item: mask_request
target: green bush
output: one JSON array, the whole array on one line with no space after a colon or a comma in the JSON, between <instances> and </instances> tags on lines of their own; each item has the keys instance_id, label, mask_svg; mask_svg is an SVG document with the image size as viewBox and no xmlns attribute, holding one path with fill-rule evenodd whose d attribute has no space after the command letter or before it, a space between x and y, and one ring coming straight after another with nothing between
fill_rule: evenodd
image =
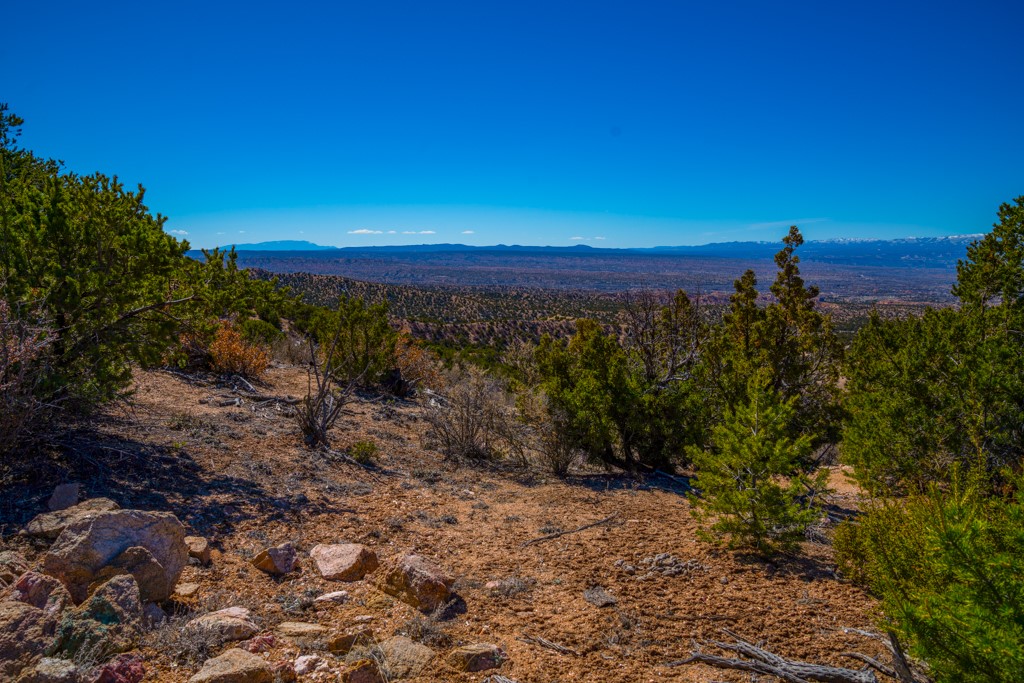
<instances>
[{"instance_id":1,"label":"green bush","mask_svg":"<svg viewBox=\"0 0 1024 683\"><path fill-rule=\"evenodd\" d=\"M979 470L968 477L953 473L950 484L942 488L932 484L928 491L905 500L876 504L854 525L837 534L836 552L840 568L852 579L865 582L880 599L889 622L885 628L894 628L915 656L927 662L937 682L1019 682L1024 665L1024 480L1018 475L1009 477L1015 492L1006 496L990 496L991 484Z\"/></svg>"},{"instance_id":2,"label":"green bush","mask_svg":"<svg viewBox=\"0 0 1024 683\"><path fill-rule=\"evenodd\" d=\"M377 456L379 450L376 444L372 441L359 441L348 447L348 454L352 459L361 464L369 464L373 462Z\"/></svg>"},{"instance_id":3,"label":"green bush","mask_svg":"<svg viewBox=\"0 0 1024 683\"><path fill-rule=\"evenodd\" d=\"M318 309L310 316L309 328L317 342L324 348L333 348L334 352L330 362L330 370L338 379L347 380L361 378L361 384L368 386L378 385L395 366L395 353L398 335L389 323L387 303L369 305L361 299L341 297L336 310Z\"/></svg>"},{"instance_id":4,"label":"green bush","mask_svg":"<svg viewBox=\"0 0 1024 683\"><path fill-rule=\"evenodd\" d=\"M284 338L285 334L279 329L275 327L270 323L258 318L250 318L242 321L238 326L242 339L249 344L265 347L270 347L276 342Z\"/></svg>"}]
</instances>

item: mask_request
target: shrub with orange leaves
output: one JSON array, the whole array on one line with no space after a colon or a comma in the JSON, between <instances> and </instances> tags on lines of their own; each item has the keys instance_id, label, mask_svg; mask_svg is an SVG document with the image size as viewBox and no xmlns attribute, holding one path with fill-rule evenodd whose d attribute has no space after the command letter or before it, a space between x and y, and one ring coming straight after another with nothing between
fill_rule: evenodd
<instances>
[{"instance_id":1,"label":"shrub with orange leaves","mask_svg":"<svg viewBox=\"0 0 1024 683\"><path fill-rule=\"evenodd\" d=\"M214 338L209 347L209 352L211 360L211 367L214 371L222 373L232 373L251 378L259 377L269 366L269 355L267 351L256 345L245 342L237 329L231 323L223 323L216 332Z\"/></svg>"},{"instance_id":2,"label":"shrub with orange leaves","mask_svg":"<svg viewBox=\"0 0 1024 683\"><path fill-rule=\"evenodd\" d=\"M424 387L438 388L443 381L441 362L433 352L423 347L421 343L407 334L400 334L395 347L394 360L403 380L413 389Z\"/></svg>"}]
</instances>

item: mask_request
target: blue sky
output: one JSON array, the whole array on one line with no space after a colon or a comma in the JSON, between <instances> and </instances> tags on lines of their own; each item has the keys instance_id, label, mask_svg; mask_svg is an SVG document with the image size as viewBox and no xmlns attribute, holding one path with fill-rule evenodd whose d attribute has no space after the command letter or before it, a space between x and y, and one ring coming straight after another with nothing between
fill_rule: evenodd
<instances>
[{"instance_id":1,"label":"blue sky","mask_svg":"<svg viewBox=\"0 0 1024 683\"><path fill-rule=\"evenodd\" d=\"M1020 36L1024 3L523 2L151 3L16 3L4 10L4 40L0 42L0 99L26 119L23 144L80 172L102 171L146 186L149 207L171 217L166 228L184 234L195 245L301 238L334 245L447 242L639 246L778 239L794 221L810 239L960 234L987 231L999 203L1024 193L1024 50Z\"/></svg>"}]
</instances>

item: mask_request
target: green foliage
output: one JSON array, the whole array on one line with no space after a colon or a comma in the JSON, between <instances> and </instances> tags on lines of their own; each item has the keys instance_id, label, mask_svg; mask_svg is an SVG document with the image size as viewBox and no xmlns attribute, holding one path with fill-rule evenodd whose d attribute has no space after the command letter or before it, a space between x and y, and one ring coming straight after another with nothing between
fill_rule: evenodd
<instances>
[{"instance_id":1,"label":"green foliage","mask_svg":"<svg viewBox=\"0 0 1024 683\"><path fill-rule=\"evenodd\" d=\"M242 321L239 325L239 331L243 340L249 344L267 347L285 337L284 333L279 329L270 323L262 319L256 318L250 318Z\"/></svg>"},{"instance_id":2,"label":"green foliage","mask_svg":"<svg viewBox=\"0 0 1024 683\"><path fill-rule=\"evenodd\" d=\"M321 346L334 348L334 352L330 362L330 372L335 378L361 379L361 383L368 386L379 384L395 366L395 352L398 336L389 323L387 303L368 305L364 300L342 296L336 310L318 309L311 316L309 327L314 337Z\"/></svg>"},{"instance_id":3,"label":"green foliage","mask_svg":"<svg viewBox=\"0 0 1024 683\"><path fill-rule=\"evenodd\" d=\"M716 536L728 536L730 546L746 548L765 554L791 549L802 537L807 526L819 515L804 499L806 492L824 487L821 478L812 484L799 472L801 460L811 451L811 439L807 435L791 438L791 423L796 417L796 396L785 400L771 387L767 373L754 376L749 382L747 400L726 411L725 419L712 430L713 446L708 449L690 448L697 475L693 485L701 492L693 500L698 518L705 522L713 520L709 528ZM785 487L781 482L782 477L790 479Z\"/></svg>"},{"instance_id":4,"label":"green foliage","mask_svg":"<svg viewBox=\"0 0 1024 683\"><path fill-rule=\"evenodd\" d=\"M846 529L836 547L841 567L848 576L865 582L878 597L893 626L914 655L927 661L937 682L1018 682L1024 667L1024 525L1024 480L1018 475L1010 479L1016 492L1006 496L991 496L992 483L978 471L969 476L953 474L947 487L930 486L927 492L904 500L877 504L862 517L856 527Z\"/></svg>"},{"instance_id":5,"label":"green foliage","mask_svg":"<svg viewBox=\"0 0 1024 683\"><path fill-rule=\"evenodd\" d=\"M348 447L348 455L359 464L369 464L373 462L377 455L379 450L376 444L372 441L359 441Z\"/></svg>"},{"instance_id":6,"label":"green foliage","mask_svg":"<svg viewBox=\"0 0 1024 683\"><path fill-rule=\"evenodd\" d=\"M958 264L959 279L954 291L961 299L961 309L927 310L922 316L887 322L874 314L853 340L847 366L847 418L844 425L842 453L864 487L881 494L924 490L931 481L947 481L953 464L980 465L992 474L1007 466L1019 466L1024 452L1024 327L1024 266L1021 262L1024 227L1022 197L1014 208L1004 204L1000 210L1001 224L968 249L968 259Z\"/></svg>"},{"instance_id":7,"label":"green foliage","mask_svg":"<svg viewBox=\"0 0 1024 683\"><path fill-rule=\"evenodd\" d=\"M98 174L84 176L60 173L60 163L41 159L14 146L21 120L5 113L0 118L0 233L4 247L0 254L0 275L4 282L3 296L13 311L31 304L52 329L50 361L40 390L52 397L70 397L83 407L114 396L128 384L132 362L156 363L175 334L176 322L168 313L180 300L173 283L182 266L187 245L163 232L164 217L151 215L144 203L144 190L128 191L117 179Z\"/></svg>"}]
</instances>

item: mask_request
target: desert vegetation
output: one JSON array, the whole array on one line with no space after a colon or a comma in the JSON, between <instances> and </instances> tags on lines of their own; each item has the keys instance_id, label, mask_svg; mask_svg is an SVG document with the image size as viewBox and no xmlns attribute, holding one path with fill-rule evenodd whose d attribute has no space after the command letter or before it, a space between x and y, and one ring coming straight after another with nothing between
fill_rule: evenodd
<instances>
[{"instance_id":1,"label":"desert vegetation","mask_svg":"<svg viewBox=\"0 0 1024 683\"><path fill-rule=\"evenodd\" d=\"M326 597L326 581L377 582L352 584L362 612L404 605L419 610L385 640L366 630L331 634L330 644L251 680L341 671L353 681L424 677L436 648L454 648L443 675L459 676L480 660L497 669L510 659L498 646L476 643L451 620L469 609L461 594L515 606L516 619L527 613L523 596L555 591L562 577L524 578L513 564L528 556L556 563L555 542L598 557L640 604L636 581L694 580L710 595L710 566L752 566L769 573L804 562L831 565L841 575L807 572L839 594L858 596L863 623L855 624L862 649L878 633L884 645L834 661L842 653L753 642L730 630L726 642L707 629L688 633L729 656L712 655L657 635L688 614L633 612L601 585L580 586L585 603L615 616L596 641L564 643L519 629L516 646L574 660L615 651L632 674L689 665L742 671L792 681L1016 681L1024 665L1024 480L1024 196L1000 207L997 224L959 262L951 307L876 309L844 340L817 287L804 282L799 254L804 238L795 226L783 237L771 283L763 292L754 269L737 274L729 297L665 288L602 293L424 288L369 284L322 275L253 273L241 267L235 251L207 251L197 260L144 204L145 192L99 174L79 176L18 146L19 117L0 106L0 483L12 497L57 462L78 473L111 452L131 475L169 464L160 481L135 478L135 500L152 500L158 489L179 490L192 477L189 451L206 454L221 491L207 502L228 567L272 576L280 610L292 616L323 609L337 618L350 595ZM21 550L40 563L4 556L9 578L0 636L18 635L26 578L69 593L65 614L89 620L93 603L131 593L150 621L131 625L133 636L82 635L74 619L38 652L11 647L4 674L28 682L53 655L86 678L106 666L135 671L119 653L166 644L173 651L154 655L156 680L182 680L177 666L238 663L256 653L280 650L253 612L267 603L253 589L202 605L174 585L185 570L208 586L233 580L199 548L163 586L151 586L156 545L121 548L85 582L52 569L74 526L94 523L89 515L28 546L42 522L29 522ZM665 515L700 544L700 562L663 550L615 560L578 539L590 533L616 539L618 556L640 541L621 528L637 519L604 509L610 499L636 514L653 514L625 492L655 488ZM473 560L481 535L457 543L463 561L490 581L451 577L416 553L397 554L385 537L421 552L417 538L439 539L469 517L504 538L500 559ZM175 387L202 415L180 408L161 418L159 446L99 447L90 422L107 420L124 440L134 432L133 391L164 410L175 401L145 387ZM323 534L344 516L348 542L301 547L306 570L295 578L300 519L315 514ZM839 511L831 501L839 460L866 494L858 505ZM326 642L328 627L289 618L273 627L289 643ZM184 526L170 513L123 510L93 501L92 515L153 515L183 549ZM252 543L237 540L242 505L264 500L254 481L282 491L247 529ZM550 499L534 530L520 529L536 482ZM602 514L562 521L560 509L583 497ZM369 495L376 485L388 494L341 511L337 501ZM654 540L668 548L678 530L659 526ZM257 457L263 438L289 456ZM245 457L221 458L239 440L251 443ZM408 509L414 492L439 509ZM261 530L272 520L288 531L278 539ZM504 501L479 492L515 485ZM381 571L370 545L393 556ZM213 522L196 517L190 523L213 532ZM831 663L800 661L804 650ZM221 653L229 639L248 643ZM230 626L245 638L223 638Z\"/></svg>"}]
</instances>

